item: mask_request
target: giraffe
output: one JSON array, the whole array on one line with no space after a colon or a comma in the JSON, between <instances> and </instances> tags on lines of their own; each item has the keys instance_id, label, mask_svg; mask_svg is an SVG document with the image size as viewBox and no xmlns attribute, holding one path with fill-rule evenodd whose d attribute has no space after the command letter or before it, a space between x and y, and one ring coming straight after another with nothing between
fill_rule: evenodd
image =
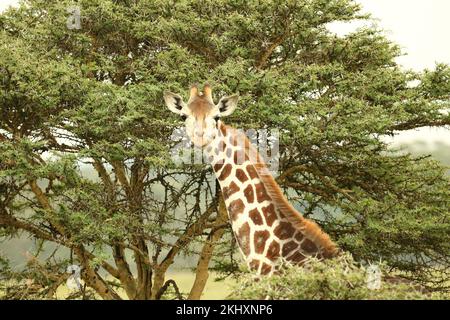
<instances>
[{"instance_id":1,"label":"giraffe","mask_svg":"<svg viewBox=\"0 0 450 320\"><path fill-rule=\"evenodd\" d=\"M196 85L191 86L189 99L186 104L180 95L166 91L163 96L168 109L179 115L185 120L186 132L194 146L202 149L206 159L210 162L220 186L235 238L249 268L259 275L270 275L277 271L281 259L300 265L307 257L314 256L320 259L330 258L338 254L338 248L316 223L303 217L286 199L281 189L272 176L262 158L251 144L244 133L224 124L220 118L230 115L237 107L238 95L222 97L216 105L213 101L211 88L207 83L201 92Z\"/></svg>"}]
</instances>

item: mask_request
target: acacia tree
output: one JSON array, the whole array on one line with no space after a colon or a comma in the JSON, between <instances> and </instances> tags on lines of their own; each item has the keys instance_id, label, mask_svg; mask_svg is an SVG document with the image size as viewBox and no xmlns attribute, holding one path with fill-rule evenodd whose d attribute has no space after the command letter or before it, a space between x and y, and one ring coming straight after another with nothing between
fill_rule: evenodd
<instances>
[{"instance_id":1,"label":"acacia tree","mask_svg":"<svg viewBox=\"0 0 450 320\"><path fill-rule=\"evenodd\" d=\"M4 259L2 273L9 277L34 278L37 289L28 293L50 297L66 277L65 268L74 259L82 268L82 277L88 289L82 291L85 296L119 300L118 287L131 299L161 299L175 282L165 276L178 255L186 254L198 257L195 280L188 298L199 298L205 286L214 249L220 258L214 266L233 272L228 260L234 255L225 210L208 166L190 165L176 166L170 158L171 132L182 123L164 108L162 90L182 92L193 82L210 82L216 89L216 96L240 92L240 109L227 121L240 128L280 128L280 172L277 179L289 197L305 215L317 221L345 251L351 252L357 261L383 259L391 267L406 276L434 288L444 288L448 278L450 243L448 181L441 166L427 157L418 158L390 151L381 138L395 132L427 126L444 126L450 123L449 114L441 111L449 107L450 69L445 65L437 65L436 69L418 73L403 70L393 61L401 52L377 30L365 27L341 38L326 28L330 22L368 18L352 0L244 1L77 1L81 16L80 28L67 28L69 1L40 1L30 0L1 14L0 81L1 88L0 149L0 228L2 237L9 238L27 234L40 243L55 243L65 254L42 261L36 252L27 269L18 272L10 269ZM89 169L96 175L85 175Z\"/></svg>"}]
</instances>

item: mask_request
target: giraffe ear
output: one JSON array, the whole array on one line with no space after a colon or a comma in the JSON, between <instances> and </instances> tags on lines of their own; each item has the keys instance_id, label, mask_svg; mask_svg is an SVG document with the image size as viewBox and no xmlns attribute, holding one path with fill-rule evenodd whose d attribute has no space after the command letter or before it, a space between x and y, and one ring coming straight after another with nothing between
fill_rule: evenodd
<instances>
[{"instance_id":1,"label":"giraffe ear","mask_svg":"<svg viewBox=\"0 0 450 320\"><path fill-rule=\"evenodd\" d=\"M234 111L236 109L239 96L236 94L234 95L221 98L218 104L217 105L218 110L219 108L220 116L226 116L231 115Z\"/></svg>"},{"instance_id":2,"label":"giraffe ear","mask_svg":"<svg viewBox=\"0 0 450 320\"><path fill-rule=\"evenodd\" d=\"M183 101L182 97L177 94L168 91L164 91L164 99L166 104L170 111L171 111L178 114L184 115L185 113L183 109L185 109L186 105Z\"/></svg>"}]
</instances>

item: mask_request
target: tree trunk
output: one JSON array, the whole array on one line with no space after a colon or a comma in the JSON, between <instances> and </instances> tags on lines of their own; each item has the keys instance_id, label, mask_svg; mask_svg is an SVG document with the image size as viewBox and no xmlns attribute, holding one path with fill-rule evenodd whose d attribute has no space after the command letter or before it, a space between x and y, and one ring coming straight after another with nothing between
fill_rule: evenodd
<instances>
[{"instance_id":1,"label":"tree trunk","mask_svg":"<svg viewBox=\"0 0 450 320\"><path fill-rule=\"evenodd\" d=\"M199 300L203 292L209 277L209 272L208 268L215 247L217 243L223 235L225 231L224 226L228 218L226 209L223 197L220 197L219 204L218 215L215 222L213 227L209 234L205 244L202 249L196 270L196 276L188 298L190 300Z\"/></svg>"}]
</instances>

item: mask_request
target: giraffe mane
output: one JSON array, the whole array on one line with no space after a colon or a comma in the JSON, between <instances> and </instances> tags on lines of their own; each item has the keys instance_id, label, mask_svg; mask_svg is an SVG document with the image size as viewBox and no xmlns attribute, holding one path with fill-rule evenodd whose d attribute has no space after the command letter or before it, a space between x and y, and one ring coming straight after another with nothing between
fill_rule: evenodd
<instances>
[{"instance_id":1,"label":"giraffe mane","mask_svg":"<svg viewBox=\"0 0 450 320\"><path fill-rule=\"evenodd\" d=\"M282 213L295 229L299 230L302 234L316 244L318 247L323 249L322 253L325 258L336 256L339 250L336 244L330 239L329 235L325 233L317 223L307 218L303 217L301 213L297 211L284 195L280 187L268 169L265 162L254 147L250 142L245 134L241 132L238 133L234 128L223 124L222 132L230 130L234 130L239 135L238 139L243 142L243 146L245 147L245 151L257 173L260 180L264 186L275 207Z\"/></svg>"}]
</instances>

